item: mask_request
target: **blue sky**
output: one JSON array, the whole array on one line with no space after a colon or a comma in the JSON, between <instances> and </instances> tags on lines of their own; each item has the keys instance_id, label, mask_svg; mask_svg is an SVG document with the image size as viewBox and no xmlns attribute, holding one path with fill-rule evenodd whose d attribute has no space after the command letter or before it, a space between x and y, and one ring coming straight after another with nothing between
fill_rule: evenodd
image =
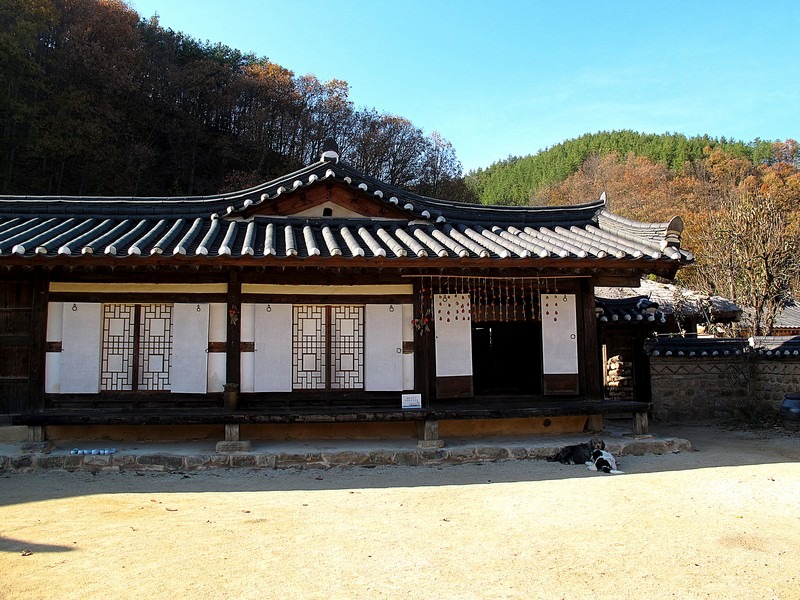
<instances>
[{"instance_id":1,"label":"blue sky","mask_svg":"<svg viewBox=\"0 0 800 600\"><path fill-rule=\"evenodd\" d=\"M777 0L767 3L732 0L565 2L490 0L338 0L129 0L129 5L145 18L159 13L161 26L267 58L299 75L314 73L320 80L341 79L350 83L350 97L356 106L405 117L428 134L436 130L453 144L466 172L513 155L527 155L585 133L607 130L629 129L649 133L678 132L689 136L702 134L743 140L800 138L800 1Z\"/></svg>"}]
</instances>

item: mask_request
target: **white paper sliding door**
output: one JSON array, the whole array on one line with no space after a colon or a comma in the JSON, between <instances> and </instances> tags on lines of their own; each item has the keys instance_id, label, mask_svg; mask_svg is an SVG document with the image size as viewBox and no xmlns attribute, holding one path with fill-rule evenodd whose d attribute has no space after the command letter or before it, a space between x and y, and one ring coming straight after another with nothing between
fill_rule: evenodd
<instances>
[{"instance_id":1,"label":"white paper sliding door","mask_svg":"<svg viewBox=\"0 0 800 600\"><path fill-rule=\"evenodd\" d=\"M62 331L61 374L61 393L98 393L100 388L101 343L102 339L103 306L99 303L64 302L63 306Z\"/></svg>"},{"instance_id":2,"label":"white paper sliding door","mask_svg":"<svg viewBox=\"0 0 800 600\"><path fill-rule=\"evenodd\" d=\"M254 387L256 392L292 392L292 325L293 313L291 304L256 304L254 318L255 360Z\"/></svg>"},{"instance_id":3,"label":"white paper sliding door","mask_svg":"<svg viewBox=\"0 0 800 600\"><path fill-rule=\"evenodd\" d=\"M375 305L366 305L365 322L365 391L403 391L403 312L402 305L377 304Z\"/></svg>"},{"instance_id":4,"label":"white paper sliding door","mask_svg":"<svg viewBox=\"0 0 800 600\"><path fill-rule=\"evenodd\" d=\"M194 304L175 304L173 308L173 350L171 380L171 389L173 393L207 393L208 356L209 304Z\"/></svg>"}]
</instances>

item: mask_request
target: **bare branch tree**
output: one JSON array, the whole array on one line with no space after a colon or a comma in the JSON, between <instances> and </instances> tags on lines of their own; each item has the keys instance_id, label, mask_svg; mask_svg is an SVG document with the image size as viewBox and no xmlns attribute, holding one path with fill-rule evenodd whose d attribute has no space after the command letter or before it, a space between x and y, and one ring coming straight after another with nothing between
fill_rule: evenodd
<instances>
[{"instance_id":1,"label":"bare branch tree","mask_svg":"<svg viewBox=\"0 0 800 600\"><path fill-rule=\"evenodd\" d=\"M698 262L695 272L699 284L714 293L727 297L742 306L752 310L752 331L754 335L769 335L783 302L790 294L791 285L800 273L800 259L797 242L787 226L787 216L778 203L770 196L739 189L733 192L723 201L719 210L711 214L698 240Z\"/></svg>"}]
</instances>

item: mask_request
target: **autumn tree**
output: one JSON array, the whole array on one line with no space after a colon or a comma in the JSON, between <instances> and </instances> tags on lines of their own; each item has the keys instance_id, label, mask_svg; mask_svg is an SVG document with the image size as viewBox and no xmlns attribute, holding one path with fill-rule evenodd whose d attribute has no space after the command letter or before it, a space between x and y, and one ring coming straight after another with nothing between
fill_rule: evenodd
<instances>
[{"instance_id":1,"label":"autumn tree","mask_svg":"<svg viewBox=\"0 0 800 600\"><path fill-rule=\"evenodd\" d=\"M740 189L724 199L720 208L706 215L706 226L696 240L697 265L688 273L687 282L715 294L727 297L741 306L752 310L753 335L769 334L784 302L791 294L791 287L800 272L800 258L797 239L789 230L786 213L773 197Z\"/></svg>"},{"instance_id":2,"label":"autumn tree","mask_svg":"<svg viewBox=\"0 0 800 600\"><path fill-rule=\"evenodd\" d=\"M37 99L42 93L44 72L40 54L41 40L53 26L57 17L54 7L51 3L32 0L4 0L0 5L0 122L2 126L0 133L0 162L3 168L0 177L0 191L7 192L16 173L19 157L29 136L31 123L35 120L38 112Z\"/></svg>"},{"instance_id":3,"label":"autumn tree","mask_svg":"<svg viewBox=\"0 0 800 600\"><path fill-rule=\"evenodd\" d=\"M212 194L235 185L253 185L317 160L326 137L337 139L343 157L376 177L413 191L424 179L429 149L436 145L407 119L353 106L345 80L320 81L314 74L299 75L266 59L217 43L199 41L186 34L161 27L157 17L143 19L122 0L3 0L0 5L0 190L8 194L179 195ZM458 178L461 172L452 169L442 176Z\"/></svg>"},{"instance_id":4,"label":"autumn tree","mask_svg":"<svg viewBox=\"0 0 800 600\"><path fill-rule=\"evenodd\" d=\"M451 197L455 191L453 184L454 180L461 179L462 169L451 143L444 138L440 133L435 131L427 137L420 179L416 191L421 194L436 197Z\"/></svg>"}]
</instances>

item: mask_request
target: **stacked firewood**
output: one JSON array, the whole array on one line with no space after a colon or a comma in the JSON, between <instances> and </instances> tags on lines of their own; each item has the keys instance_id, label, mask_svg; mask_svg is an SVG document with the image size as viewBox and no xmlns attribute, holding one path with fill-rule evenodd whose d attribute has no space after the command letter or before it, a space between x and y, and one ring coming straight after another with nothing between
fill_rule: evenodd
<instances>
[{"instance_id":1,"label":"stacked firewood","mask_svg":"<svg viewBox=\"0 0 800 600\"><path fill-rule=\"evenodd\" d=\"M622 355L616 355L609 358L607 362L606 395L607 398L617 400L634 400L632 372L632 365L628 362L624 361Z\"/></svg>"}]
</instances>

